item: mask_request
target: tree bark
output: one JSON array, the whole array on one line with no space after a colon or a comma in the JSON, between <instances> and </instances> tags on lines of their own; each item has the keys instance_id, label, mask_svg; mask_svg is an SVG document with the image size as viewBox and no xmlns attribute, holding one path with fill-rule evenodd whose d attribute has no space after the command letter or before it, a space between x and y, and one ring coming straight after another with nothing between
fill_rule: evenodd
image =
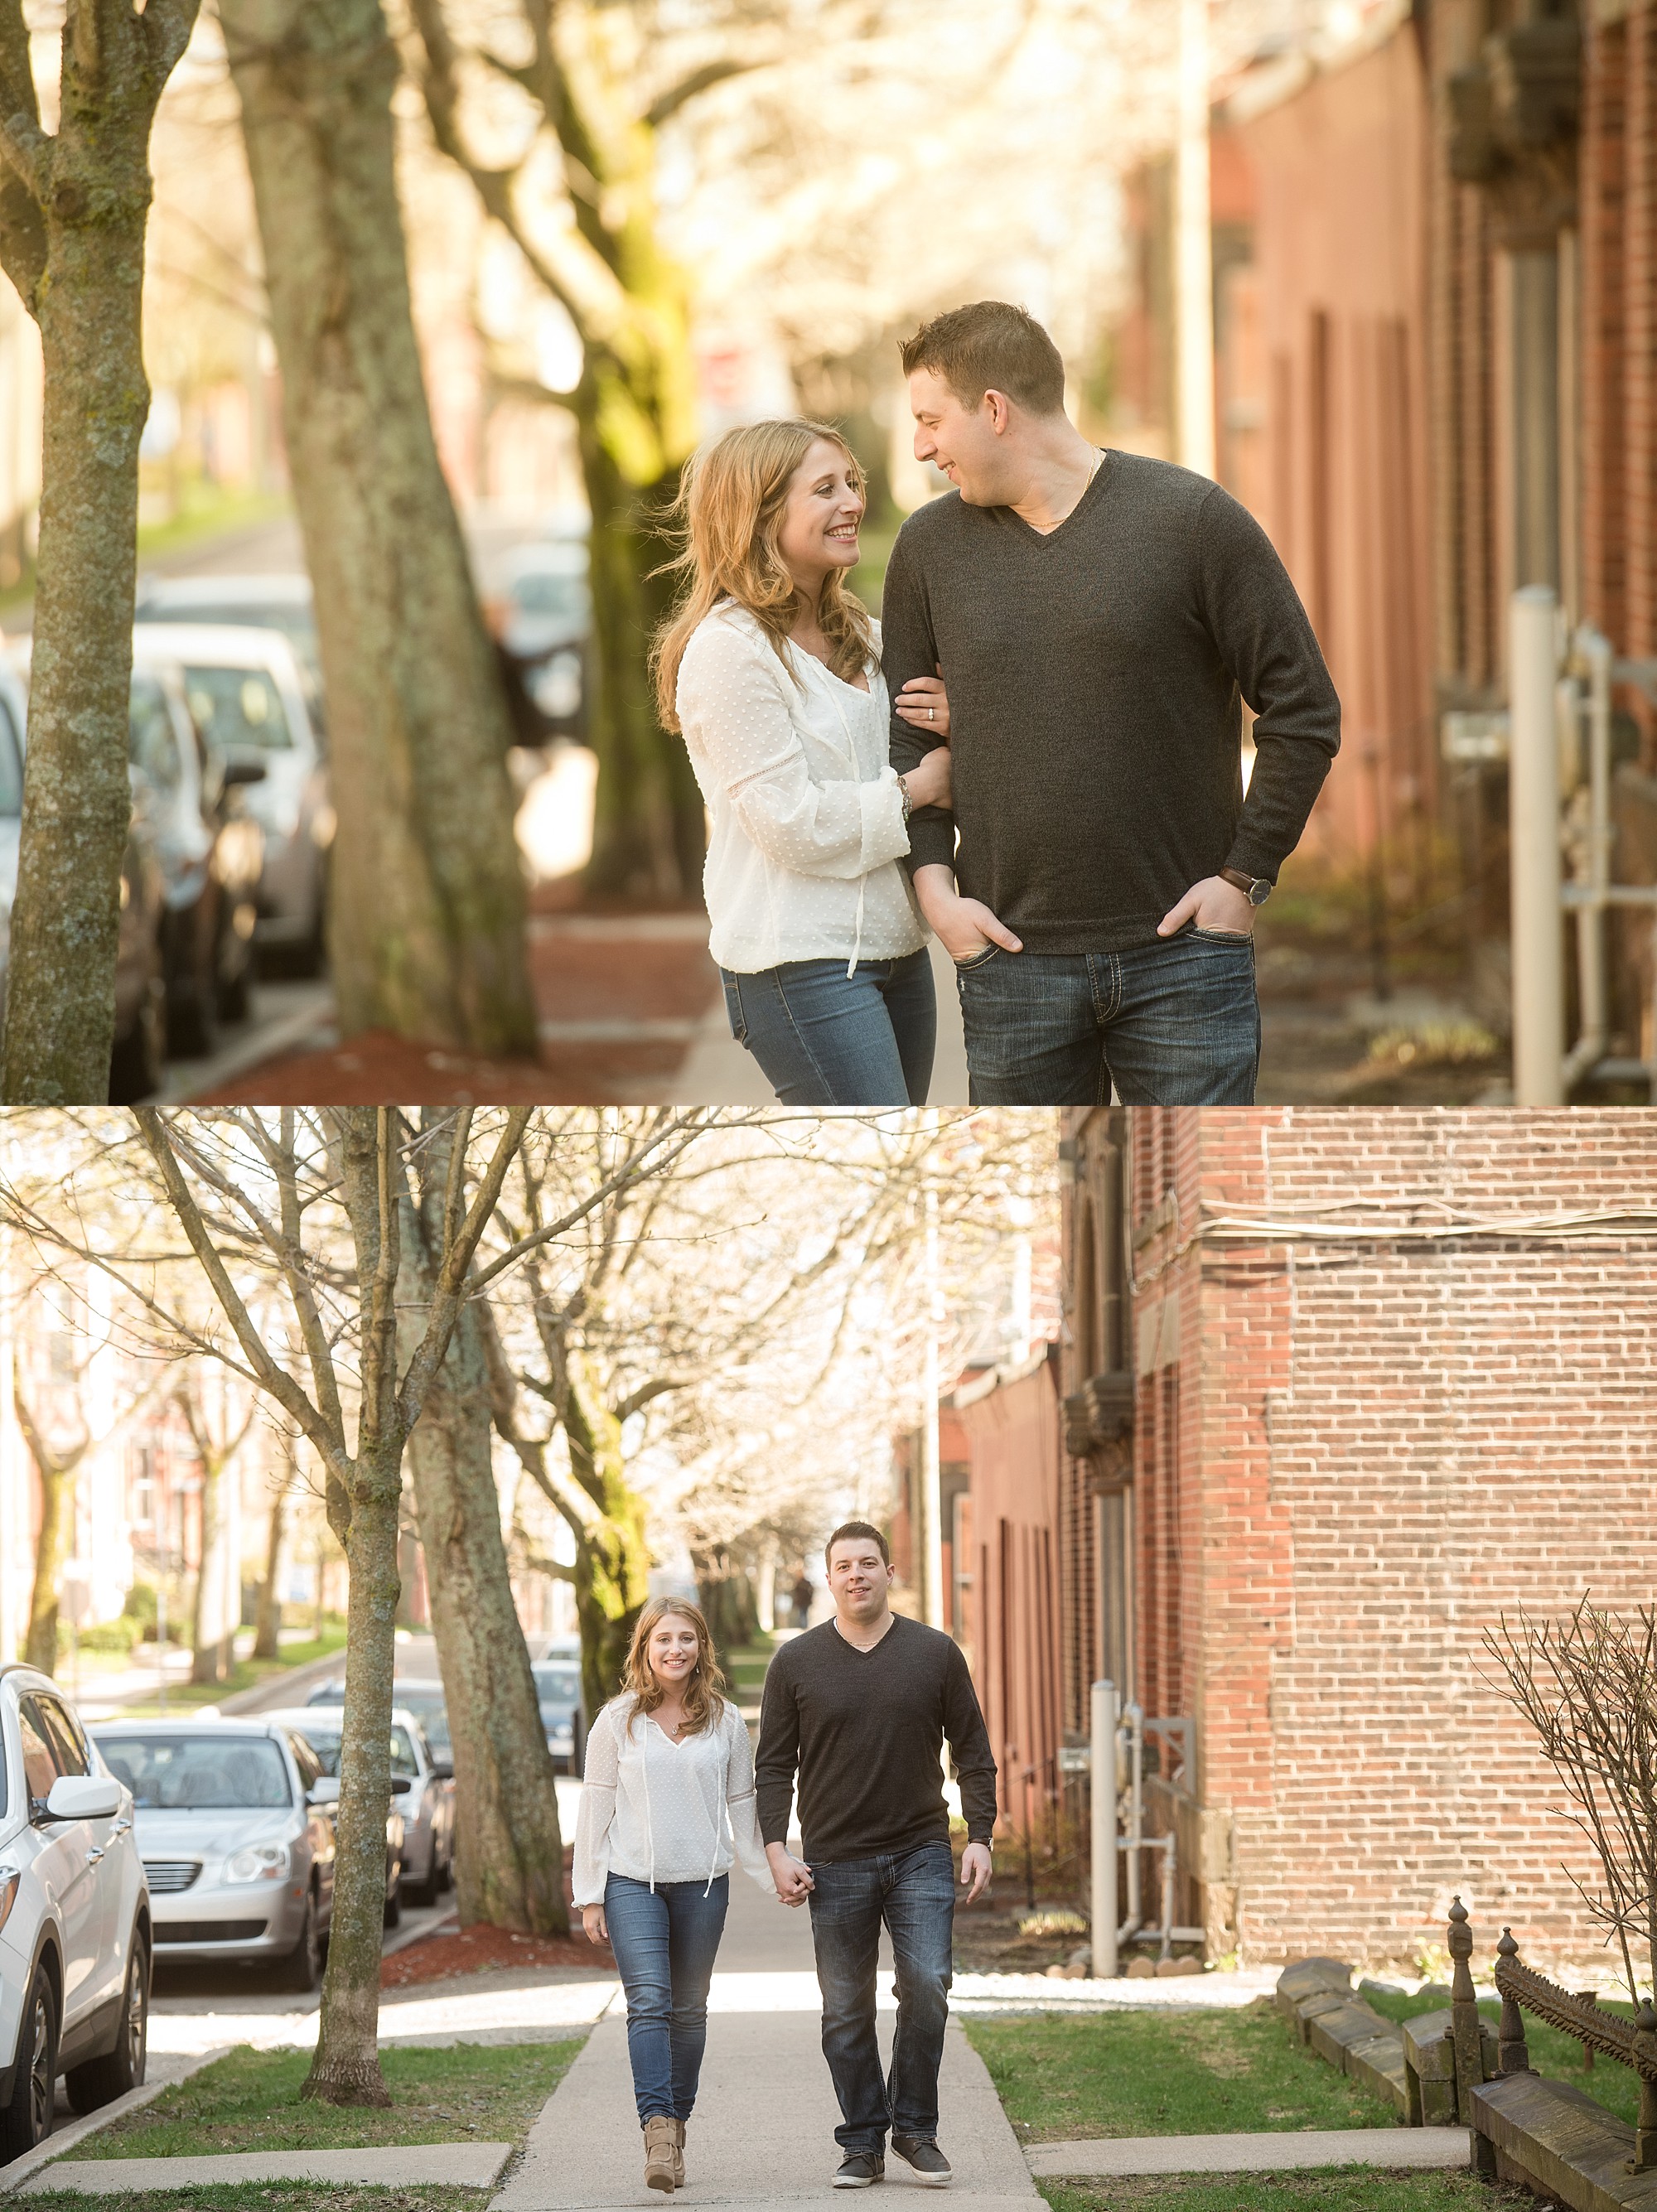
<instances>
[{"instance_id":1,"label":"tree bark","mask_svg":"<svg viewBox=\"0 0 1657 2212\"><path fill-rule=\"evenodd\" d=\"M396 1611L399 1590L397 1556L403 1438L394 1434L354 1463L349 1483L349 1523L343 1535L349 1573L333 1912L316 2055L300 2095L337 2105L385 2106L391 2103L377 2059L377 2027L385 1891L386 1817L390 1802L390 1742Z\"/></svg>"},{"instance_id":2,"label":"tree bark","mask_svg":"<svg viewBox=\"0 0 1657 2212\"><path fill-rule=\"evenodd\" d=\"M483 626L454 506L438 460L415 337L393 165L391 97L398 65L378 0L224 0L222 9L263 240L294 494L313 587L328 700L331 772L338 828L331 863L330 944L342 1024L347 1033L371 1027L476 1051L531 1054L536 1023L524 954L525 902L505 757L511 734L493 649Z\"/></svg>"},{"instance_id":3,"label":"tree bark","mask_svg":"<svg viewBox=\"0 0 1657 2212\"><path fill-rule=\"evenodd\" d=\"M41 1511L25 1651L25 1663L49 1674L56 1673L59 1639L58 1593L70 1530L68 1508L73 1488L73 1468L52 1465L37 1457L34 1462L41 1492Z\"/></svg>"},{"instance_id":4,"label":"tree bark","mask_svg":"<svg viewBox=\"0 0 1657 2212\"><path fill-rule=\"evenodd\" d=\"M580 1359L573 1358L566 1422L574 1477L602 1510L602 1521L577 1531L574 1586L582 1648L583 1690L587 1710L595 1713L618 1689L634 1628L648 1595L649 1553L645 1534L646 1502L627 1483L621 1424L609 1409L583 1391Z\"/></svg>"},{"instance_id":5,"label":"tree bark","mask_svg":"<svg viewBox=\"0 0 1657 2212\"><path fill-rule=\"evenodd\" d=\"M492 1466L488 1383L475 1316L464 1310L410 1444L410 1460L440 1668L449 1711L464 1722L454 1729L457 1901L462 1926L481 1923L532 1934L565 1934L568 1929L555 1783L524 1637L513 1603Z\"/></svg>"},{"instance_id":6,"label":"tree bark","mask_svg":"<svg viewBox=\"0 0 1657 2212\"><path fill-rule=\"evenodd\" d=\"M265 1571L258 1594L253 1658L271 1660L279 1656L281 1618L280 1582L288 1501L298 1475L295 1441L290 1430L282 1430L282 1468L281 1479L273 1493L270 1516Z\"/></svg>"},{"instance_id":7,"label":"tree bark","mask_svg":"<svg viewBox=\"0 0 1657 2212\"><path fill-rule=\"evenodd\" d=\"M16 890L12 915L0 1087L8 1103L87 1104L106 1100L114 1030L120 871L131 817L128 738L139 442L149 404L142 349L141 299L150 185L147 145L156 100L188 37L198 0L161 0L142 13L109 0L82 0L70 10L62 40L61 122L54 137L41 133L20 0L0 4L1 261L39 326L44 366L41 501L27 745Z\"/></svg>"}]
</instances>

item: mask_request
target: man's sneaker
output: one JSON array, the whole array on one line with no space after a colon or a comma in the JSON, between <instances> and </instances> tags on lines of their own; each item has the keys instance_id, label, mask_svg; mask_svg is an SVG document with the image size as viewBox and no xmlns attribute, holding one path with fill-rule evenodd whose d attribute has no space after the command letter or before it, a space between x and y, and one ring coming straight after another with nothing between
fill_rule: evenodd
<instances>
[{"instance_id":1,"label":"man's sneaker","mask_svg":"<svg viewBox=\"0 0 1657 2212\"><path fill-rule=\"evenodd\" d=\"M861 2188L883 2179L884 2159L879 2153L847 2154L834 2178L833 2186L836 2188Z\"/></svg>"},{"instance_id":2,"label":"man's sneaker","mask_svg":"<svg viewBox=\"0 0 1657 2212\"><path fill-rule=\"evenodd\" d=\"M895 2134L890 2139L891 2150L912 2168L919 2183L929 2186L946 2186L952 2179L952 2169L934 2139L919 2136L901 2136Z\"/></svg>"}]
</instances>

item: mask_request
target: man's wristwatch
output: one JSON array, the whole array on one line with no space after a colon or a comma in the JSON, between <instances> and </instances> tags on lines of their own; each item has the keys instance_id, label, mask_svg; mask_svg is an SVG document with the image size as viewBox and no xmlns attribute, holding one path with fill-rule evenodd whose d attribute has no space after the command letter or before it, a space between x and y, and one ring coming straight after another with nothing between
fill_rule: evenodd
<instances>
[{"instance_id":1,"label":"man's wristwatch","mask_svg":"<svg viewBox=\"0 0 1657 2212\"><path fill-rule=\"evenodd\" d=\"M1258 908L1269 897L1273 887L1270 879L1251 876L1244 872L1224 866L1217 872L1219 878L1243 892L1252 906Z\"/></svg>"}]
</instances>

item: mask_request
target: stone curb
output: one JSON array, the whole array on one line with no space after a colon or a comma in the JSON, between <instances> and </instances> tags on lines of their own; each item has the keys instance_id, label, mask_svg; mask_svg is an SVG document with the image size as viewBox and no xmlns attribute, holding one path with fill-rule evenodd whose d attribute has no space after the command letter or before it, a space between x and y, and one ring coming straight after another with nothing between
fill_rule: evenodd
<instances>
[{"instance_id":1,"label":"stone curb","mask_svg":"<svg viewBox=\"0 0 1657 2212\"><path fill-rule=\"evenodd\" d=\"M1026 2154L1035 2179L1098 2176L1113 2177L1205 2172L1264 2172L1290 2169L1349 2166L1390 2169L1466 2168L1471 2162L1470 2130L1459 2128L1388 2128L1119 2139L1030 2146Z\"/></svg>"},{"instance_id":2,"label":"stone curb","mask_svg":"<svg viewBox=\"0 0 1657 2212\"><path fill-rule=\"evenodd\" d=\"M21 2193L66 2189L90 2194L116 2194L131 2191L307 2180L340 2185L491 2187L512 2151L512 2145L495 2142L441 2142L431 2144L306 2152L225 2154L196 2157L111 2158L63 2161L34 2175Z\"/></svg>"},{"instance_id":3,"label":"stone curb","mask_svg":"<svg viewBox=\"0 0 1657 2212\"><path fill-rule=\"evenodd\" d=\"M64 2153L124 2114L141 2108L167 2090L222 2056L235 2046L226 2044L165 2063L161 2070L127 2094L56 2130L34 2149L0 2168L0 2194L17 2190L40 2169L62 2157Z\"/></svg>"}]
</instances>

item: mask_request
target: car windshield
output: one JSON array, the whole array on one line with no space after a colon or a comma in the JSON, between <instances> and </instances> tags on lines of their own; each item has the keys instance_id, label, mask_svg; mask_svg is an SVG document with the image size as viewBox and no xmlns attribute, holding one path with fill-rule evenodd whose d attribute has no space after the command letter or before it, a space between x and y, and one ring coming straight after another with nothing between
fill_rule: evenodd
<instances>
[{"instance_id":1,"label":"car windshield","mask_svg":"<svg viewBox=\"0 0 1657 2212\"><path fill-rule=\"evenodd\" d=\"M537 1666L533 1670L538 1698L544 1712L549 1707L569 1707L577 1703L580 1696L580 1678L577 1669L564 1667L549 1668Z\"/></svg>"},{"instance_id":2,"label":"car windshield","mask_svg":"<svg viewBox=\"0 0 1657 2212\"><path fill-rule=\"evenodd\" d=\"M307 1717L302 1733L317 1757L324 1774L331 1778L338 1775L342 1738L338 1725L313 1722ZM395 1777L418 1778L419 1764L407 1729L394 1724L390 1735L391 1773Z\"/></svg>"},{"instance_id":3,"label":"car windshield","mask_svg":"<svg viewBox=\"0 0 1657 2212\"><path fill-rule=\"evenodd\" d=\"M314 612L307 604L277 599L268 601L193 599L168 592L164 599L138 604L136 620L275 629L287 637L303 658L314 654L318 649Z\"/></svg>"},{"instance_id":4,"label":"car windshield","mask_svg":"<svg viewBox=\"0 0 1657 2212\"><path fill-rule=\"evenodd\" d=\"M153 677L138 671L132 678L129 719L129 757L157 790L170 793L181 781L182 763L161 684Z\"/></svg>"},{"instance_id":5,"label":"car windshield","mask_svg":"<svg viewBox=\"0 0 1657 2212\"><path fill-rule=\"evenodd\" d=\"M185 671L190 706L207 744L222 753L252 749L268 752L292 748L293 740L282 702L272 678L264 670L192 665Z\"/></svg>"},{"instance_id":6,"label":"car windshield","mask_svg":"<svg viewBox=\"0 0 1657 2212\"><path fill-rule=\"evenodd\" d=\"M219 1739L127 1735L100 1738L100 1747L112 1772L130 1790L138 1809L263 1809L286 1807L293 1802L286 1764L276 1744L267 1738Z\"/></svg>"},{"instance_id":7,"label":"car windshield","mask_svg":"<svg viewBox=\"0 0 1657 2212\"><path fill-rule=\"evenodd\" d=\"M588 585L584 576L566 573L535 571L519 575L511 586L510 597L522 613L578 623L586 619L589 610Z\"/></svg>"},{"instance_id":8,"label":"car windshield","mask_svg":"<svg viewBox=\"0 0 1657 2212\"><path fill-rule=\"evenodd\" d=\"M21 817L22 782L21 757L13 716L3 701L0 701L0 817L16 818Z\"/></svg>"},{"instance_id":9,"label":"car windshield","mask_svg":"<svg viewBox=\"0 0 1657 2212\"><path fill-rule=\"evenodd\" d=\"M397 1684L393 1700L410 1712L425 1731L434 1758L449 1760L452 1748L443 1696L440 1690L424 1691L418 1686Z\"/></svg>"}]
</instances>

